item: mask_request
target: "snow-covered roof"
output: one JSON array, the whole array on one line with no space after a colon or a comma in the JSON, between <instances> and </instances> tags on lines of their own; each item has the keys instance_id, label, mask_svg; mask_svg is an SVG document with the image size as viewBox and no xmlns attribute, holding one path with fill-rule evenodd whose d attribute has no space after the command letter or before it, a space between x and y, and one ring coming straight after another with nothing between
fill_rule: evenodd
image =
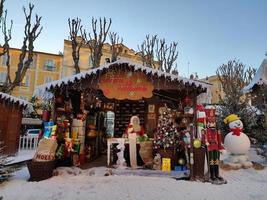
<instances>
[{"instance_id":1,"label":"snow-covered roof","mask_svg":"<svg viewBox=\"0 0 267 200\"><path fill-rule=\"evenodd\" d=\"M26 110L33 110L33 106L32 103L29 102L18 98L5 93L0 92L0 99L6 101L7 101L13 104L19 104L21 106Z\"/></svg>"},{"instance_id":2,"label":"snow-covered roof","mask_svg":"<svg viewBox=\"0 0 267 200\"><path fill-rule=\"evenodd\" d=\"M259 85L265 84L266 86L267 82L267 58L265 59L264 59L261 65L257 71L255 75L250 83L250 84L243 88L243 92L245 93L249 93L252 89L254 86L258 84Z\"/></svg>"},{"instance_id":3,"label":"snow-covered roof","mask_svg":"<svg viewBox=\"0 0 267 200\"><path fill-rule=\"evenodd\" d=\"M88 71L77 74L54 81L37 87L34 92L34 96L36 96L40 97L44 99L48 99L52 97L54 95L48 91L56 87L60 87L62 85L66 85L72 83L73 83L78 80L84 79L89 76L92 75L96 74L101 71L109 68L115 64L128 64L128 66L134 67L134 70L142 70L144 73L149 74L160 76L164 76L166 78L170 78L172 82L173 81L181 81L185 83L194 84L198 87L199 86L200 86L205 89L205 88L210 87L210 84L203 82L186 78L175 75L168 73L155 69L144 66L137 63L132 62L125 60L118 60L118 61L111 63L106 64L99 67L98 68L90 69Z\"/></svg>"}]
</instances>

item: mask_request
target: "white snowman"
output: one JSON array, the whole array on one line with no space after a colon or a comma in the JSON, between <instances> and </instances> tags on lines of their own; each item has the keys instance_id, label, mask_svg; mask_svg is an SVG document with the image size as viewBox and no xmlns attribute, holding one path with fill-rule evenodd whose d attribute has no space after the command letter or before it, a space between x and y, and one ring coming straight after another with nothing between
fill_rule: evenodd
<instances>
[{"instance_id":1,"label":"white snowman","mask_svg":"<svg viewBox=\"0 0 267 200\"><path fill-rule=\"evenodd\" d=\"M247 168L252 167L252 162L249 161L248 152L250 148L250 141L248 137L244 132L243 134L243 124L239 117L235 114L231 114L224 119L224 123L229 125L230 131L226 136L224 140L224 145L226 149L230 154L227 159L223 161L236 169L243 168L241 167Z\"/></svg>"}]
</instances>

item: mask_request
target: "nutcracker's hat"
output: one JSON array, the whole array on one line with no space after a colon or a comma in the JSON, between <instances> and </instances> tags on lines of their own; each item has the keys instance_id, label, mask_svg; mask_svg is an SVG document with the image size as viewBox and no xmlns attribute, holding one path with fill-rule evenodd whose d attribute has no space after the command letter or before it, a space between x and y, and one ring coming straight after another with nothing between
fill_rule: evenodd
<instances>
[{"instance_id":1,"label":"nutcracker's hat","mask_svg":"<svg viewBox=\"0 0 267 200\"><path fill-rule=\"evenodd\" d=\"M227 124L228 124L234 121L239 120L240 120L240 116L239 118L238 115L234 114L232 114L228 115L224 120L224 123Z\"/></svg>"}]
</instances>

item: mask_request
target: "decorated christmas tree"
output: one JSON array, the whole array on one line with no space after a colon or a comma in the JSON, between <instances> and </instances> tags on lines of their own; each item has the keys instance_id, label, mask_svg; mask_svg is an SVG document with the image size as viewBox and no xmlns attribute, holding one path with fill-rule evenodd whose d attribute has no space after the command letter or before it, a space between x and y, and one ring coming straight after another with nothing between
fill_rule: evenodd
<instances>
[{"instance_id":1,"label":"decorated christmas tree","mask_svg":"<svg viewBox=\"0 0 267 200\"><path fill-rule=\"evenodd\" d=\"M165 106L164 109L161 110L160 115L158 121L157 131L154 136L154 149L164 149L171 148L171 149L175 148L177 140L177 139L179 136L179 134L175 125L174 119L174 115L173 111Z\"/></svg>"}]
</instances>

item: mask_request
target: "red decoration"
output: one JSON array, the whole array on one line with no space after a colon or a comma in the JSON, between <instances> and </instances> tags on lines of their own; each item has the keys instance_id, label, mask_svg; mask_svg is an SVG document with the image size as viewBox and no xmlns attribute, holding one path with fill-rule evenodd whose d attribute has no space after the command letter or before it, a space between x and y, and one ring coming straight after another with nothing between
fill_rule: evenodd
<instances>
[{"instance_id":1,"label":"red decoration","mask_svg":"<svg viewBox=\"0 0 267 200\"><path fill-rule=\"evenodd\" d=\"M50 120L51 112L51 111L44 110L42 114L42 119L44 122L48 122Z\"/></svg>"},{"instance_id":2,"label":"red decoration","mask_svg":"<svg viewBox=\"0 0 267 200\"><path fill-rule=\"evenodd\" d=\"M192 106L193 102L191 98L188 96L186 96L183 100L183 104L186 106Z\"/></svg>"},{"instance_id":3,"label":"red decoration","mask_svg":"<svg viewBox=\"0 0 267 200\"><path fill-rule=\"evenodd\" d=\"M146 75L142 72L132 72L118 71L114 71L110 70L110 71L102 75L100 78L99 88L101 89L106 97L111 99L114 98L120 100L126 99L133 100L138 100L144 98L148 98L152 97L153 93L152 92L154 88L153 84L149 81Z\"/></svg>"}]
</instances>

